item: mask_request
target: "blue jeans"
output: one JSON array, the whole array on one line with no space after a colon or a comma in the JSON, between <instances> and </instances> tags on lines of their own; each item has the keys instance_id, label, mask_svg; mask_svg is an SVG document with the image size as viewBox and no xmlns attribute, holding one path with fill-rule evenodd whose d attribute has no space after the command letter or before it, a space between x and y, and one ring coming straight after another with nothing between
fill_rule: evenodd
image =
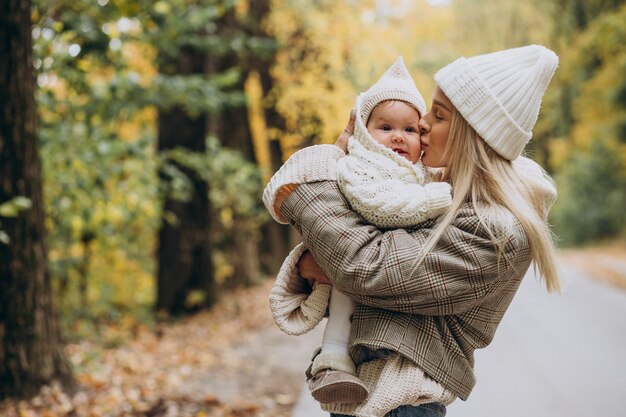
<instances>
[{"instance_id":1,"label":"blue jeans","mask_svg":"<svg viewBox=\"0 0 626 417\"><path fill-rule=\"evenodd\" d=\"M445 417L447 408L439 403L428 403L430 404L417 405L419 406L405 405L401 406L389 412L385 417ZM331 414L331 417L351 417L339 414Z\"/></svg>"}]
</instances>

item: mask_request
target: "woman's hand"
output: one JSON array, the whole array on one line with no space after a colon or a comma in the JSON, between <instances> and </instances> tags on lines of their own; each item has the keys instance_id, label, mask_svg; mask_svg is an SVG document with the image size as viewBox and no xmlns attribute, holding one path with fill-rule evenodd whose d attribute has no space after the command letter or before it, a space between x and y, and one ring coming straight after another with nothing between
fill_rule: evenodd
<instances>
[{"instance_id":1,"label":"woman's hand","mask_svg":"<svg viewBox=\"0 0 626 417\"><path fill-rule=\"evenodd\" d=\"M355 109L352 109L350 113L350 118L348 123L346 127L339 136L335 144L337 146L347 153L347 146L349 137L354 133L355 119Z\"/></svg>"},{"instance_id":2,"label":"woman's hand","mask_svg":"<svg viewBox=\"0 0 626 417\"><path fill-rule=\"evenodd\" d=\"M309 281L312 288L315 282L332 285L332 283L329 279L326 274L315 260L312 254L308 250L303 253L298 262L297 265L298 270L301 277Z\"/></svg>"}]
</instances>

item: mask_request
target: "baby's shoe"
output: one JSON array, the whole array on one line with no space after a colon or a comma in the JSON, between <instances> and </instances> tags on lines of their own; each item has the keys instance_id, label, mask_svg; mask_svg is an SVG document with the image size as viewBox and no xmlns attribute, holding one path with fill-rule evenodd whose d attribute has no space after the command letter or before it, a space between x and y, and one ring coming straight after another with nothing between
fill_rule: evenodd
<instances>
[{"instance_id":1,"label":"baby's shoe","mask_svg":"<svg viewBox=\"0 0 626 417\"><path fill-rule=\"evenodd\" d=\"M358 403L363 401L367 398L368 390L360 379L356 376L356 369L354 364L349 355L333 353L321 353L321 349L317 349L313 356L313 360L306 373L310 391L313 397L321 403Z\"/></svg>"}]
</instances>

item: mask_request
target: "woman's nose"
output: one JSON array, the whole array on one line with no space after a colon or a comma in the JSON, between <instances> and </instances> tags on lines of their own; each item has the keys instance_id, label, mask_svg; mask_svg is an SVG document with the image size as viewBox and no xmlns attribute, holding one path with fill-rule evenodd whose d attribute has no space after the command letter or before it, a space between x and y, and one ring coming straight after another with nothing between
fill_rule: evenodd
<instances>
[{"instance_id":1,"label":"woman's nose","mask_svg":"<svg viewBox=\"0 0 626 417\"><path fill-rule=\"evenodd\" d=\"M425 116L419 119L418 125L420 133L420 134L424 134L429 132L430 128L430 126L425 119Z\"/></svg>"}]
</instances>

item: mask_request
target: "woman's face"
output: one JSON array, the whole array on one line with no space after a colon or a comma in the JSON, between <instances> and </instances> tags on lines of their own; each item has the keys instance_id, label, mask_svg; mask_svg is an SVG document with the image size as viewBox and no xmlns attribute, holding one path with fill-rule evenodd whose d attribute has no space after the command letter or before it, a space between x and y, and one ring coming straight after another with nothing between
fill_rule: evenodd
<instances>
[{"instance_id":1,"label":"woman's face","mask_svg":"<svg viewBox=\"0 0 626 417\"><path fill-rule=\"evenodd\" d=\"M443 157L447 142L450 129L453 105L448 98L438 86L434 93L431 108L419 121L419 126L421 135L422 155L422 163L427 166L435 168L446 167L447 162Z\"/></svg>"}]
</instances>

